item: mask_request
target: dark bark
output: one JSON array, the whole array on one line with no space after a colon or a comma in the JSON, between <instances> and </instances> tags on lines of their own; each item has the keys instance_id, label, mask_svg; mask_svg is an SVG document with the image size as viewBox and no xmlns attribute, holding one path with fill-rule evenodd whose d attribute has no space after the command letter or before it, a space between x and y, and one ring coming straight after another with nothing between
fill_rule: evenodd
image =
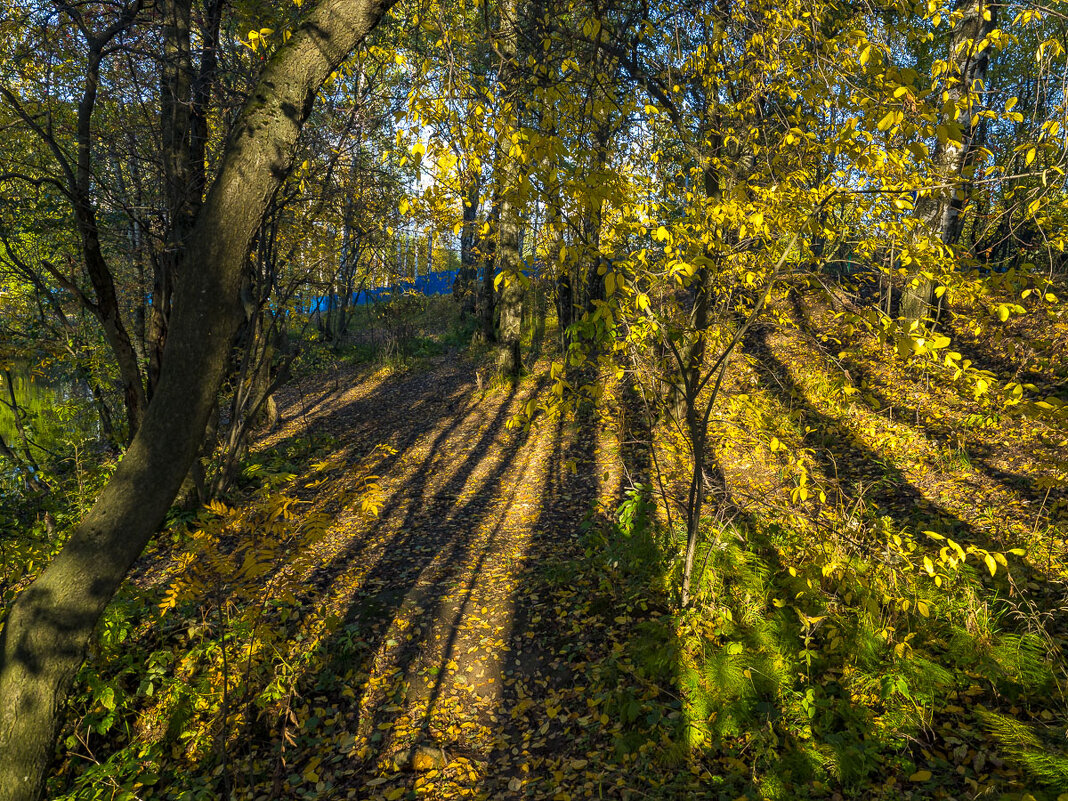
<instances>
[{"instance_id":1,"label":"dark bark","mask_svg":"<svg viewBox=\"0 0 1068 801\"><path fill-rule=\"evenodd\" d=\"M144 415L147 402L143 378L136 352L123 320L113 276L102 251L95 205L92 194L93 155L92 119L96 103L103 53L113 38L132 24L140 6L136 3L113 25L100 35L88 34L89 46L84 90L78 106L76 131L77 155L71 196L87 274L96 299L86 305L99 322L116 360L122 385L130 439L134 436Z\"/></svg>"},{"instance_id":2,"label":"dark bark","mask_svg":"<svg viewBox=\"0 0 1068 801\"><path fill-rule=\"evenodd\" d=\"M557 277L555 299L562 352L566 364L566 359L571 340L570 327L574 321L573 313L574 309L574 302L572 288L566 264Z\"/></svg>"},{"instance_id":3,"label":"dark bark","mask_svg":"<svg viewBox=\"0 0 1068 801\"><path fill-rule=\"evenodd\" d=\"M604 195L598 192L592 199L582 218L582 228L584 251L586 256L585 267L586 282L584 303L586 313L593 312L596 302L605 300L605 282L603 269L608 266L601 252L601 233L604 204ZM598 187L604 180L604 173L608 158L607 148L612 132L609 123L601 123L596 126L592 139L594 152L589 178L590 184Z\"/></svg>"},{"instance_id":4,"label":"dark bark","mask_svg":"<svg viewBox=\"0 0 1068 801\"><path fill-rule=\"evenodd\" d=\"M141 426L115 473L59 555L11 605L0 642L0 800L33 801L41 797L67 693L83 657L96 622L165 515L197 452L227 361L227 353L241 314L238 290L248 248L273 195L292 166L298 136L321 84L382 16L394 0L323 0L271 59L236 124L222 157L217 176L196 219L184 256L189 269L178 286L159 382Z\"/></svg>"},{"instance_id":5,"label":"dark bark","mask_svg":"<svg viewBox=\"0 0 1068 801\"><path fill-rule=\"evenodd\" d=\"M478 307L482 337L487 344L496 342L497 333L495 315L496 300L494 283L495 273L496 228L498 224L498 214L499 206L495 203L490 212L488 221L490 229L488 234L479 239L479 254L481 261L482 282L479 290Z\"/></svg>"},{"instance_id":6,"label":"dark bark","mask_svg":"<svg viewBox=\"0 0 1068 801\"><path fill-rule=\"evenodd\" d=\"M481 176L468 177L463 199L463 218L460 237L460 267L453 288L454 297L459 301L462 313L466 315L474 314L476 307L476 282L478 275L478 262L476 250L477 238L477 218L480 204Z\"/></svg>"},{"instance_id":7,"label":"dark bark","mask_svg":"<svg viewBox=\"0 0 1068 801\"><path fill-rule=\"evenodd\" d=\"M163 251L154 262L152 301L147 334L148 368L148 397L152 395L159 380L176 283L181 271L185 243L193 227L202 204L206 180L205 158L208 135L207 118L211 89L217 73L217 55L223 3L219 0L208 0L200 33L202 44L199 69L194 68L192 51L191 0L162 0L164 58L161 73L161 134L164 181L164 200L168 225Z\"/></svg>"}]
</instances>

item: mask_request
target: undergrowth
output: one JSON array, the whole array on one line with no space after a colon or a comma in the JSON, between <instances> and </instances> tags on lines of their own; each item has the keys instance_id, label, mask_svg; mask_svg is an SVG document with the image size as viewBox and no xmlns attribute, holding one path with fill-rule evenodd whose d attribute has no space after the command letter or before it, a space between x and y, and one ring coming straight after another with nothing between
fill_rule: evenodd
<instances>
[{"instance_id":1,"label":"undergrowth","mask_svg":"<svg viewBox=\"0 0 1068 801\"><path fill-rule=\"evenodd\" d=\"M985 785L990 788L1027 787L1035 799L1053 798L1068 785L1063 737L1066 723L1064 656L1055 642L1012 620L1012 577L1003 569L994 575L961 557L942 562L932 576L915 544L920 533L884 528L882 547L864 555L830 537L817 549L798 532L772 522L753 519L716 527L709 523L698 561L704 565L693 605L672 614L638 615L599 679L616 690L613 711L626 726L618 748L642 752L650 775L686 766L682 783L708 793L718 784L765 798L823 797L835 790L896 798L909 789L952 797ZM614 525L591 528L585 536L586 554L603 577L599 588L621 606L671 609L685 537L664 528L648 512L647 490L636 486L618 510Z\"/></svg>"},{"instance_id":2,"label":"undergrowth","mask_svg":"<svg viewBox=\"0 0 1068 801\"><path fill-rule=\"evenodd\" d=\"M143 560L147 572L125 585L105 612L86 663L75 681L63 743L66 757L51 785L51 798L72 800L157 798L210 799L239 796L267 786L276 798L291 775L286 766L286 753L300 747L293 709L299 702L298 682L322 668L331 657L316 645L339 627L339 619L308 600L304 582L317 561L316 545L326 536L339 510L351 509L356 515L377 515L380 493L373 467L391 450L378 447L354 466L337 462L330 439L295 439L246 461L236 506L217 501L191 518L174 517ZM305 509L311 489L329 498L333 511ZM264 743L279 744L264 758Z\"/></svg>"}]
</instances>

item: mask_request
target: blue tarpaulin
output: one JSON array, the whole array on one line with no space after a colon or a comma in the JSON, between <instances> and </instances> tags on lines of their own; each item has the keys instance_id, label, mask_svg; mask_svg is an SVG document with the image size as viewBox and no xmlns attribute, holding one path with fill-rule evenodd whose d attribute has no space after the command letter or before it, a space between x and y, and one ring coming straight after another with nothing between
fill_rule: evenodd
<instances>
[{"instance_id":1,"label":"blue tarpaulin","mask_svg":"<svg viewBox=\"0 0 1068 801\"><path fill-rule=\"evenodd\" d=\"M444 295L450 293L459 270L451 270L432 273L411 280L398 282L391 287L379 287L360 291L353 294L349 305L363 305L388 300L393 293L401 294L412 291L428 296ZM326 312L331 308L336 308L338 304L337 296L321 296L308 300L307 313Z\"/></svg>"}]
</instances>

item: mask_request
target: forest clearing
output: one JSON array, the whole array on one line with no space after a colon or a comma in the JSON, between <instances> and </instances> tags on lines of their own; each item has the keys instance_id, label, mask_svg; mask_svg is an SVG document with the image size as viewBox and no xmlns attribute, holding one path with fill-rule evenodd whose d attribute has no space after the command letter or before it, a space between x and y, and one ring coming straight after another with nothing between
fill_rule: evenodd
<instances>
[{"instance_id":1,"label":"forest clearing","mask_svg":"<svg viewBox=\"0 0 1068 801\"><path fill-rule=\"evenodd\" d=\"M0 801L356 799L906 799L1068 801L1068 379L1067 8L967 1L845 3L439 0L13 0L0 18L0 597Z\"/></svg>"}]
</instances>

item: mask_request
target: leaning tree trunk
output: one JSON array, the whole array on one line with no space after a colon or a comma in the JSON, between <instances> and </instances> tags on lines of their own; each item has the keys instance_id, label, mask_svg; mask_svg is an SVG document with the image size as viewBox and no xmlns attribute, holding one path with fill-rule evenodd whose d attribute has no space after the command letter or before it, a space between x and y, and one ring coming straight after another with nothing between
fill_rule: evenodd
<instances>
[{"instance_id":1,"label":"leaning tree trunk","mask_svg":"<svg viewBox=\"0 0 1068 801\"><path fill-rule=\"evenodd\" d=\"M271 199L292 164L298 136L321 84L396 0L322 0L288 42L272 57L234 128L215 179L186 246L184 263L190 266L179 285L159 383L142 424L116 472L60 554L12 604L0 641L0 801L35 801L41 797L67 695L97 621L153 533L157 530L196 454L227 360L227 351L241 315L238 293L242 265L252 238Z\"/></svg>"}]
</instances>

